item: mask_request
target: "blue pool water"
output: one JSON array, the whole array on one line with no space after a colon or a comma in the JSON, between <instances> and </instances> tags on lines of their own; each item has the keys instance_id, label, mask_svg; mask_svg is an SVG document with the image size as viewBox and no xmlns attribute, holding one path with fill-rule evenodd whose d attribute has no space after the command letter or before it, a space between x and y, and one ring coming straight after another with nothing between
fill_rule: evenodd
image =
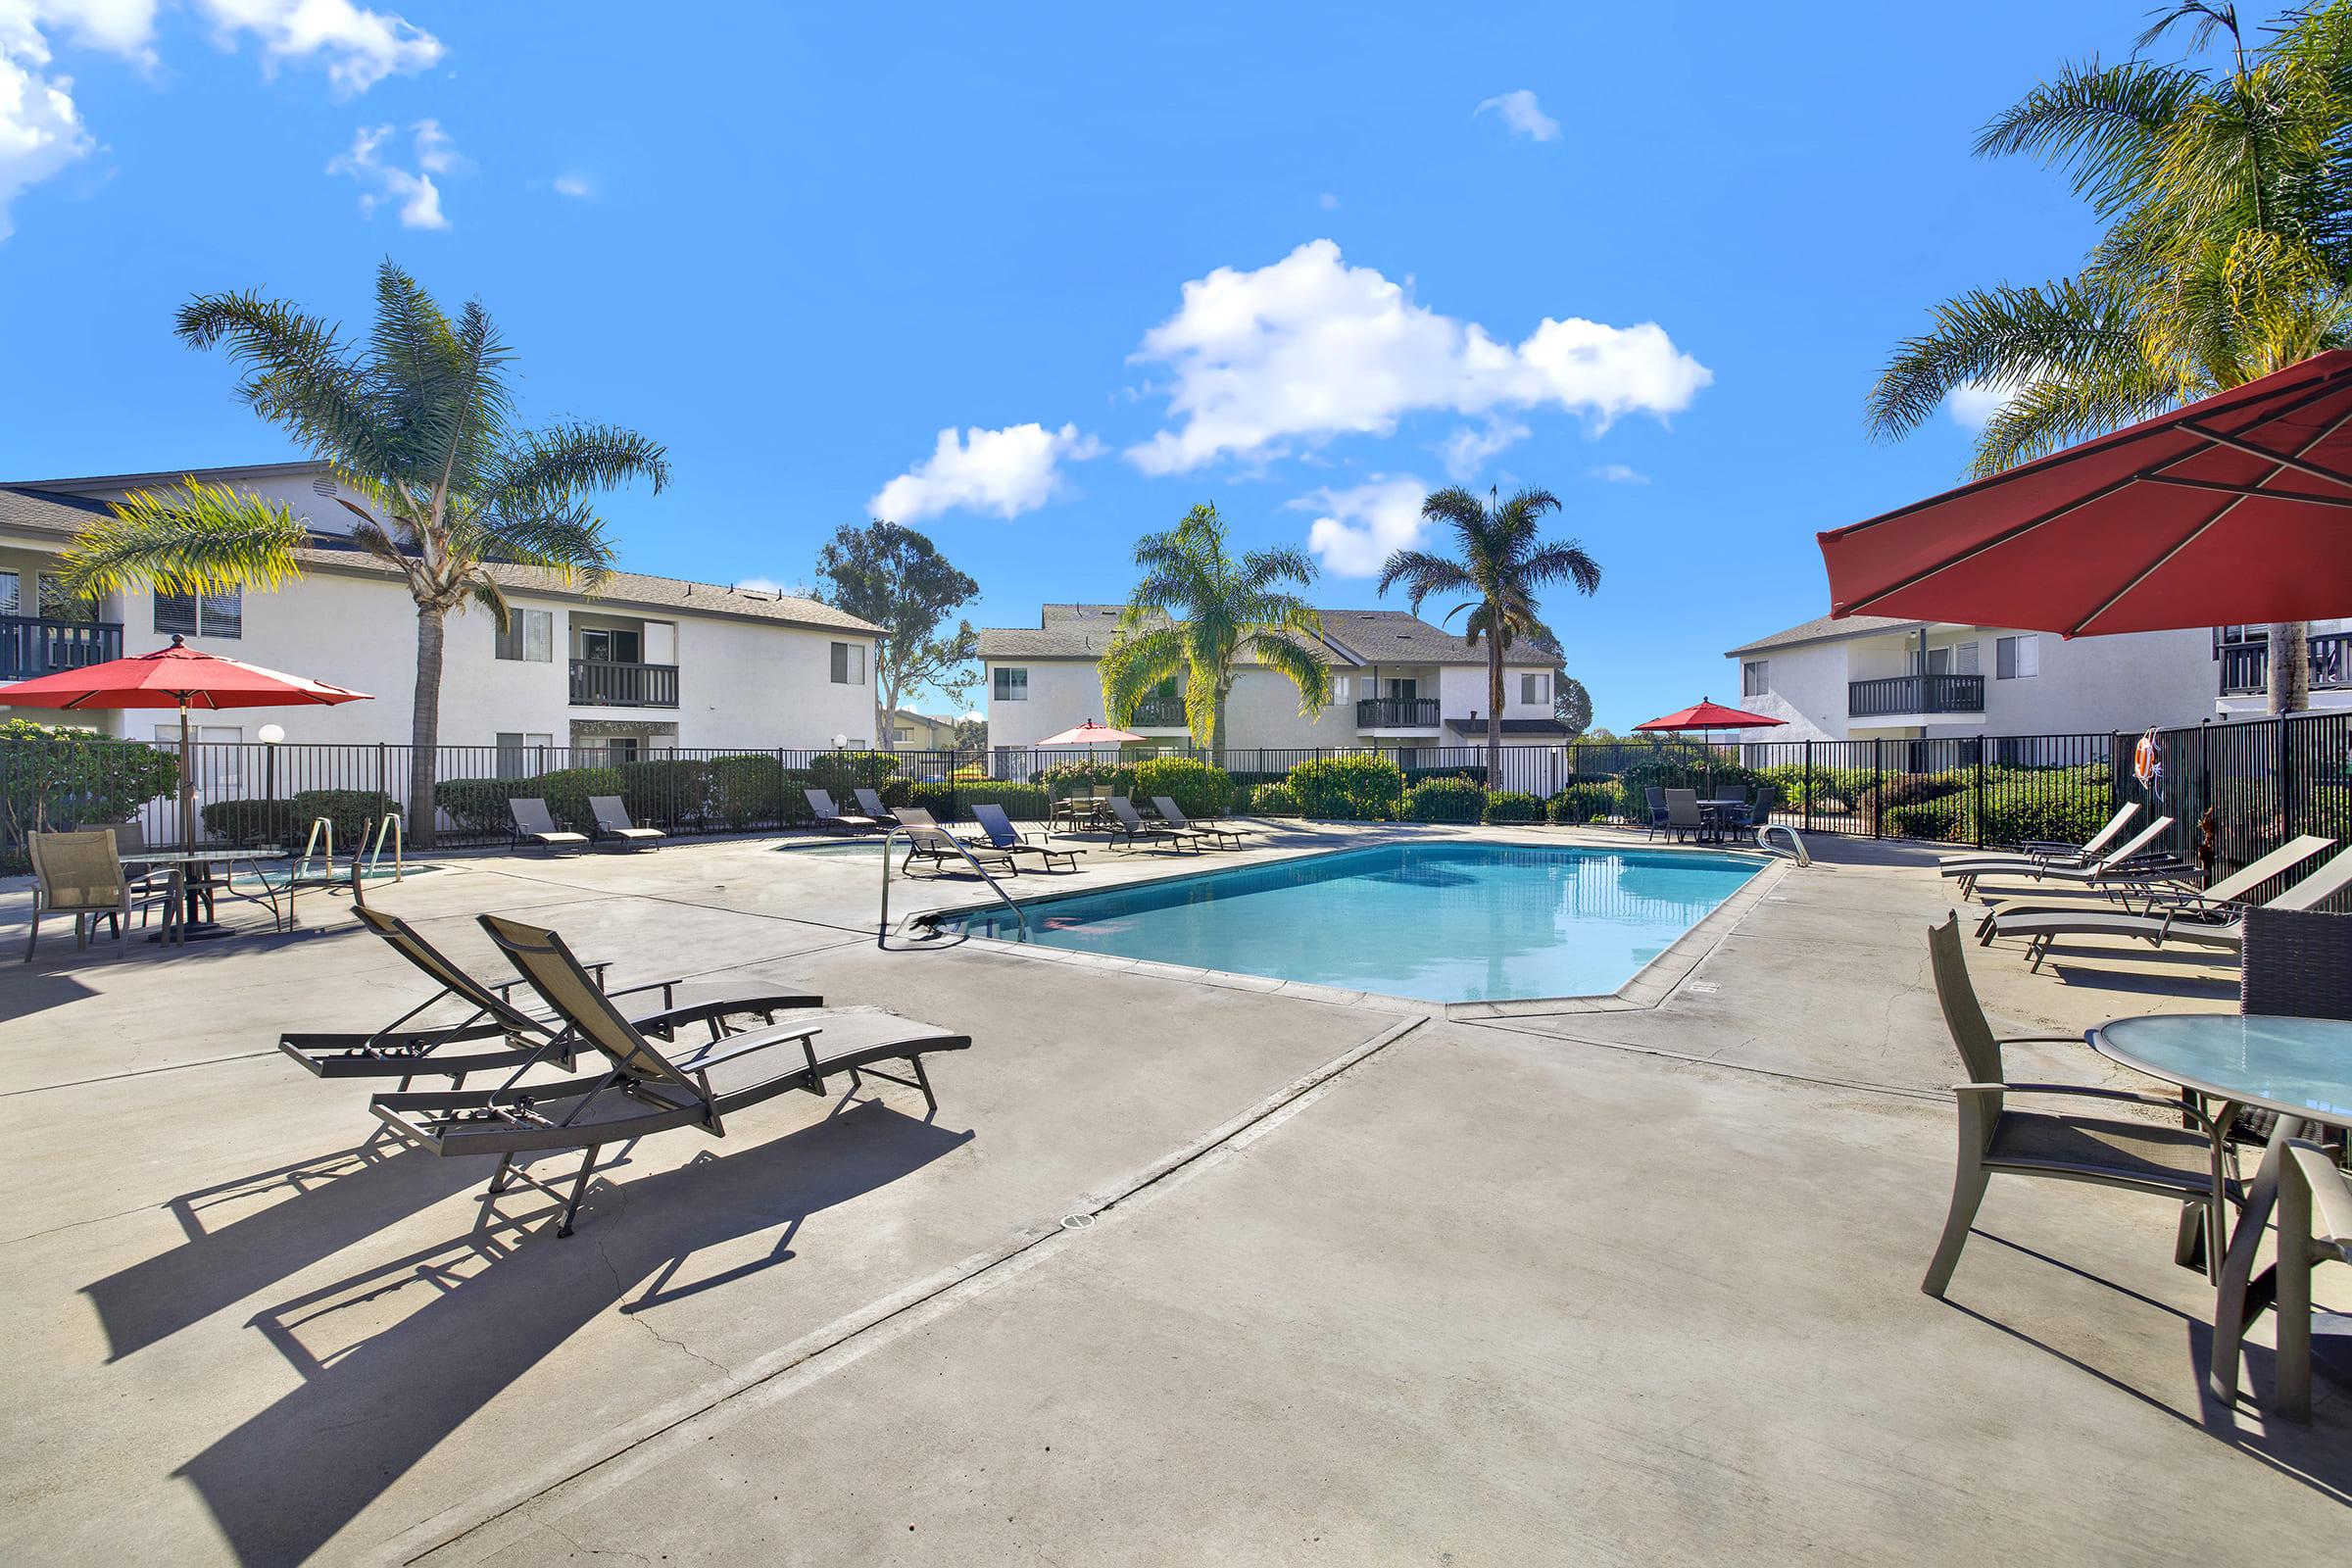
<instances>
[{"instance_id":1,"label":"blue pool water","mask_svg":"<svg viewBox=\"0 0 2352 1568\"><path fill-rule=\"evenodd\" d=\"M1042 945L1445 1003L1596 995L1615 992L1767 863L1750 856L1454 842L1375 847L1027 903L1032 941ZM1019 935L1012 912L1000 908L963 915L961 930L1010 940Z\"/></svg>"}]
</instances>

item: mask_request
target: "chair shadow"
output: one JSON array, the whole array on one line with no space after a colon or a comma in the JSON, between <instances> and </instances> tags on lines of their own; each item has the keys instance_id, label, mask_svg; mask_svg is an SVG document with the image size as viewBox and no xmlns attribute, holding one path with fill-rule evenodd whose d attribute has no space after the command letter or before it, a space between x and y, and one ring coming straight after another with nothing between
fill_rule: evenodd
<instances>
[{"instance_id":1,"label":"chair shadow","mask_svg":"<svg viewBox=\"0 0 2352 1568\"><path fill-rule=\"evenodd\" d=\"M453 1432L607 1310L635 1311L744 1280L795 1257L789 1244L804 1219L910 1175L973 1139L863 1100L813 1125L728 1155L709 1152L684 1165L628 1183L594 1182L573 1239L553 1236L554 1208L524 1187L495 1199L472 1234L371 1268L265 1309L252 1321L304 1374L298 1387L205 1448L175 1473L194 1484L240 1561L306 1560ZM419 1288L430 1294L423 1305L344 1349L319 1357L303 1347L302 1330L359 1305L380 1312L387 1298ZM670 1283L699 1250L781 1226L784 1234L765 1255L682 1288ZM629 1355L666 1355L657 1338L632 1340ZM610 1367L578 1364L571 1376L601 1381ZM552 1412L542 1436L564 1439L563 1417ZM527 1200L540 1205L514 1219L496 1215Z\"/></svg>"}]
</instances>

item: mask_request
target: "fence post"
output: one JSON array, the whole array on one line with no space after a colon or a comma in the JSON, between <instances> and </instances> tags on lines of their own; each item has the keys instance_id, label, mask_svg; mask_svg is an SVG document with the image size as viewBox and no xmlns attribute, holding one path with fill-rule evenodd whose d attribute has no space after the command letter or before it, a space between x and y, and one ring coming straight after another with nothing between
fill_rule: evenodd
<instances>
[{"instance_id":1,"label":"fence post","mask_svg":"<svg viewBox=\"0 0 2352 1568\"><path fill-rule=\"evenodd\" d=\"M1813 766L1812 762L1813 743L1809 738L1803 742L1801 773L1802 785L1802 815L1805 832L1813 832L1812 814L1813 795Z\"/></svg>"},{"instance_id":2,"label":"fence post","mask_svg":"<svg viewBox=\"0 0 2352 1568\"><path fill-rule=\"evenodd\" d=\"M1975 738L1975 785L1974 835L1975 847L1983 849L1985 842L1984 824L1987 808L1986 791L1987 785L1984 739L1982 735Z\"/></svg>"},{"instance_id":3,"label":"fence post","mask_svg":"<svg viewBox=\"0 0 2352 1568\"><path fill-rule=\"evenodd\" d=\"M1872 836L1876 839L1885 837L1883 832L1884 742L1884 737L1873 740L1873 776L1870 794L1872 825Z\"/></svg>"},{"instance_id":4,"label":"fence post","mask_svg":"<svg viewBox=\"0 0 2352 1568\"><path fill-rule=\"evenodd\" d=\"M388 743L377 742L376 746L377 761L377 792L379 796L388 798L390 794L388 787Z\"/></svg>"},{"instance_id":5,"label":"fence post","mask_svg":"<svg viewBox=\"0 0 2352 1568\"><path fill-rule=\"evenodd\" d=\"M2281 843L2294 837L2297 830L2295 814L2294 760L2289 716L2281 713L2277 721L2278 732L2277 742L2278 760Z\"/></svg>"}]
</instances>

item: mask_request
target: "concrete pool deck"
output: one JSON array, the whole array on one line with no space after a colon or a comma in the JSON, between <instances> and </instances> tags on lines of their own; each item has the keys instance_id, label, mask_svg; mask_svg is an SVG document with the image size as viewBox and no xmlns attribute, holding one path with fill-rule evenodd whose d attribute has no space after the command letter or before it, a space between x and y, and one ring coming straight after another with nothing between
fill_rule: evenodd
<instances>
[{"instance_id":1,"label":"concrete pool deck","mask_svg":"<svg viewBox=\"0 0 2352 1568\"><path fill-rule=\"evenodd\" d=\"M369 896L470 961L492 961L471 915L494 909L551 923L626 982L676 972L808 988L969 1030L975 1048L935 1062L940 1117L898 1089L845 1109L793 1096L731 1120L724 1141L681 1132L636 1146L594 1183L576 1237L558 1241L535 1194L480 1200L484 1171L369 1142L365 1084L311 1081L273 1051L277 1029L373 1026L424 995L419 979L321 900L311 934L77 956L65 937L0 976L0 1298L15 1328L1 1515L17 1560L564 1562L601 1551L648 1561L1332 1561L2227 1559L2250 1535L2320 1544L2352 1522L2352 1398L2324 1380L2309 1430L2199 1399L2210 1291L2171 1261L2171 1205L2094 1188L1996 1182L1945 1304L1917 1292L1949 1194L1955 1071L1919 938L1951 900L1919 849L1814 839L1815 867L1786 870L1653 1006L1490 1019L956 943L878 951L874 863L734 841L558 860L487 857ZM2005 943L1969 958L2005 1032L2067 1033L2127 1012L2234 1006L2228 971L2200 960L2082 945L2035 976ZM1165 866L1097 850L1077 877L1021 876L1021 891L1107 885ZM2124 1081L2083 1048L2020 1053L2020 1073ZM1373 840L1385 830L1287 826L1259 856ZM895 910L971 903L969 882L898 883ZM0 942L23 946L25 894L0 892ZM1621 844L1623 836L1555 828L1479 836ZM2322 1298L2352 1306L2339 1269Z\"/></svg>"}]
</instances>

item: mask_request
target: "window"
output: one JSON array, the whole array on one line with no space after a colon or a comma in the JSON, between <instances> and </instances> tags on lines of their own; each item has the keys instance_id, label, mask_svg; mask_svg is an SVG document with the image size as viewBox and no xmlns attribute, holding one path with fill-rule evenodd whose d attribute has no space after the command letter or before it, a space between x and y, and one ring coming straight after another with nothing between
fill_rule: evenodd
<instances>
[{"instance_id":1,"label":"window","mask_svg":"<svg viewBox=\"0 0 2352 1568\"><path fill-rule=\"evenodd\" d=\"M1742 696L1751 698L1769 694L1771 689L1769 681L1769 661L1745 661L1742 665Z\"/></svg>"},{"instance_id":2,"label":"window","mask_svg":"<svg viewBox=\"0 0 2352 1568\"><path fill-rule=\"evenodd\" d=\"M834 684L864 685L866 680L866 647L862 644L832 642L830 646L830 679Z\"/></svg>"},{"instance_id":3,"label":"window","mask_svg":"<svg viewBox=\"0 0 2352 1568\"><path fill-rule=\"evenodd\" d=\"M1343 675L1332 676L1330 683L1330 706L1337 707L1345 705L1348 700L1350 685L1350 677Z\"/></svg>"},{"instance_id":4,"label":"window","mask_svg":"<svg viewBox=\"0 0 2352 1568\"><path fill-rule=\"evenodd\" d=\"M614 663L642 663L642 635L635 629L588 627L579 630L581 658L584 662Z\"/></svg>"},{"instance_id":5,"label":"window","mask_svg":"<svg viewBox=\"0 0 2352 1568\"><path fill-rule=\"evenodd\" d=\"M241 638L241 589L233 587L198 595L168 593L158 589L154 597L154 629L157 633L233 639Z\"/></svg>"},{"instance_id":6,"label":"window","mask_svg":"<svg viewBox=\"0 0 2352 1568\"><path fill-rule=\"evenodd\" d=\"M0 615L16 615L21 613L21 579L16 571L0 571Z\"/></svg>"},{"instance_id":7,"label":"window","mask_svg":"<svg viewBox=\"0 0 2352 1568\"><path fill-rule=\"evenodd\" d=\"M2034 634L2000 637L1996 642L1996 678L2003 680L2035 676L2038 672L2038 636Z\"/></svg>"},{"instance_id":8,"label":"window","mask_svg":"<svg viewBox=\"0 0 2352 1568\"><path fill-rule=\"evenodd\" d=\"M1001 702L1025 701L1028 681L1027 668L1011 667L998 667L993 671L992 692L993 700Z\"/></svg>"},{"instance_id":9,"label":"window","mask_svg":"<svg viewBox=\"0 0 2352 1568\"><path fill-rule=\"evenodd\" d=\"M95 599L72 599L65 594L62 577L44 571L38 575L37 590L38 616L54 620L87 622L97 620L99 606Z\"/></svg>"},{"instance_id":10,"label":"window","mask_svg":"<svg viewBox=\"0 0 2352 1568\"><path fill-rule=\"evenodd\" d=\"M495 658L502 661L552 662L552 611L516 609L511 611L508 627L495 633Z\"/></svg>"},{"instance_id":11,"label":"window","mask_svg":"<svg viewBox=\"0 0 2352 1568\"><path fill-rule=\"evenodd\" d=\"M497 760L497 776L504 778L524 777L545 764L545 751L553 745L553 733L501 732L496 735Z\"/></svg>"},{"instance_id":12,"label":"window","mask_svg":"<svg viewBox=\"0 0 2352 1568\"><path fill-rule=\"evenodd\" d=\"M1544 706L1549 704L1549 675L1541 673L1523 673L1520 678L1520 703L1524 706Z\"/></svg>"},{"instance_id":13,"label":"window","mask_svg":"<svg viewBox=\"0 0 2352 1568\"><path fill-rule=\"evenodd\" d=\"M1963 675L1976 675L1980 673L1980 644L1972 641L1955 645L1951 664L1951 673Z\"/></svg>"}]
</instances>

